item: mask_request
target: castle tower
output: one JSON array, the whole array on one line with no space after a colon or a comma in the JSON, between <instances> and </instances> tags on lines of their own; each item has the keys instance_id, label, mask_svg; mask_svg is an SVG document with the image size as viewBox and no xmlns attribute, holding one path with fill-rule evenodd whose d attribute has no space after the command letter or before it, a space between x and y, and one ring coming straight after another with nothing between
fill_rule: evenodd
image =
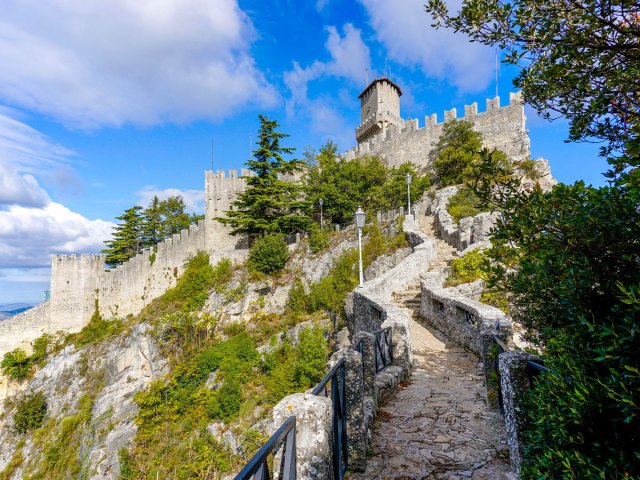
<instances>
[{"instance_id":1,"label":"castle tower","mask_svg":"<svg viewBox=\"0 0 640 480\"><path fill-rule=\"evenodd\" d=\"M51 292L51 319L47 329L51 332L62 330L68 332L76 332L88 323L95 309L96 290L105 271L105 255L83 254L77 255L52 255Z\"/></svg>"},{"instance_id":2,"label":"castle tower","mask_svg":"<svg viewBox=\"0 0 640 480\"><path fill-rule=\"evenodd\" d=\"M388 127L395 125L401 125L402 121L400 115L400 97L402 94L400 87L386 77L376 79L369 84L358 97L361 101L361 122L356 131L356 139L358 143L362 143L379 134L385 132Z\"/></svg>"},{"instance_id":3,"label":"castle tower","mask_svg":"<svg viewBox=\"0 0 640 480\"><path fill-rule=\"evenodd\" d=\"M243 246L243 239L239 237L230 236L231 228L218 222L216 218L225 216L225 212L234 208L232 204L236 199L237 195L246 189L246 181L243 177L250 176L252 172L243 168L239 177L237 170L230 170L227 177L224 171L205 171L205 244L208 249L219 250L224 250L238 248Z\"/></svg>"}]
</instances>

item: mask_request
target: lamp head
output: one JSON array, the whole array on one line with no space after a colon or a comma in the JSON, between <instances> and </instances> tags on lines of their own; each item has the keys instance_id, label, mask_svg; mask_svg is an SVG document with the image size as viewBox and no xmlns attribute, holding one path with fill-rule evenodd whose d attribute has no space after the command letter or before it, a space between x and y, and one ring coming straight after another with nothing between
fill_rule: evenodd
<instances>
[{"instance_id":1,"label":"lamp head","mask_svg":"<svg viewBox=\"0 0 640 480\"><path fill-rule=\"evenodd\" d=\"M355 217L355 221L356 225L359 229L363 228L365 224L366 214L362 209L360 205L354 215Z\"/></svg>"}]
</instances>

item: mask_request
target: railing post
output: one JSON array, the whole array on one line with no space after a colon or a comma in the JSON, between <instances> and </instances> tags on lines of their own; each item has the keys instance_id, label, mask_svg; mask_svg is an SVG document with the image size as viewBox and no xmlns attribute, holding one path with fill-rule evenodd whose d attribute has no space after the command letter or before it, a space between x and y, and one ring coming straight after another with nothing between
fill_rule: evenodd
<instances>
[{"instance_id":1,"label":"railing post","mask_svg":"<svg viewBox=\"0 0 640 480\"><path fill-rule=\"evenodd\" d=\"M527 369L527 361L539 359L535 356L523 351L516 350L499 354L499 361L500 379L503 403L505 424L512 468L515 474L519 476L522 464L522 441L521 437L522 431L525 426L525 413L523 403L523 395L530 389L530 384Z\"/></svg>"},{"instance_id":2,"label":"railing post","mask_svg":"<svg viewBox=\"0 0 640 480\"><path fill-rule=\"evenodd\" d=\"M293 415L296 417L297 426L296 435L296 470L297 480L333 480L332 457L332 404L331 399L310 394L299 393L290 395L281 400L274 408L273 412L274 428L278 427L288 418ZM274 472L281 471L281 459L278 455L274 460ZM273 478L279 478L276 473Z\"/></svg>"},{"instance_id":3,"label":"railing post","mask_svg":"<svg viewBox=\"0 0 640 480\"><path fill-rule=\"evenodd\" d=\"M352 471L364 471L366 467L366 460L367 440L364 407L364 389L362 355L354 350L344 349L334 353L329 362L330 369L340 361L344 359L345 371L345 395L347 426L348 469Z\"/></svg>"},{"instance_id":4,"label":"railing post","mask_svg":"<svg viewBox=\"0 0 640 480\"><path fill-rule=\"evenodd\" d=\"M500 377L498 369L498 346L494 340L494 336L500 339L502 342L507 343L509 336L509 332L492 330L486 330L481 333L481 356L483 363L483 369L486 392L486 401L489 408L496 410L500 408Z\"/></svg>"}]
</instances>

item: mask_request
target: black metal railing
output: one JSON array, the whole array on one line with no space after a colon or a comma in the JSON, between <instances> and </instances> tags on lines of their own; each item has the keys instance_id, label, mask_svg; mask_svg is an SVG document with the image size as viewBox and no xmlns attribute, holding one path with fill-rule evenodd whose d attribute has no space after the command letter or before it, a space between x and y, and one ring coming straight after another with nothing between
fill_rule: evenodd
<instances>
[{"instance_id":1,"label":"black metal railing","mask_svg":"<svg viewBox=\"0 0 640 480\"><path fill-rule=\"evenodd\" d=\"M296 420L295 416L291 416L285 422L256 454L235 478L234 480L271 480L271 478L280 478L279 474L275 472L273 476L270 475L269 468L269 456L277 450L284 442L284 449L280 471L282 480L296 480Z\"/></svg>"},{"instance_id":2,"label":"black metal railing","mask_svg":"<svg viewBox=\"0 0 640 480\"><path fill-rule=\"evenodd\" d=\"M348 465L347 417L346 407L345 384L345 365L344 360L340 360L312 391L312 394L327 397L329 394L332 402L332 422L333 462L334 478L339 480L343 479Z\"/></svg>"},{"instance_id":3,"label":"black metal railing","mask_svg":"<svg viewBox=\"0 0 640 480\"><path fill-rule=\"evenodd\" d=\"M363 340L361 337L360 339L355 345L353 348L354 350L358 352L362 355L363 353Z\"/></svg>"},{"instance_id":4,"label":"black metal railing","mask_svg":"<svg viewBox=\"0 0 640 480\"><path fill-rule=\"evenodd\" d=\"M391 326L374 332L375 340L374 344L375 346L374 353L376 374L385 368L393 363L392 329Z\"/></svg>"}]
</instances>

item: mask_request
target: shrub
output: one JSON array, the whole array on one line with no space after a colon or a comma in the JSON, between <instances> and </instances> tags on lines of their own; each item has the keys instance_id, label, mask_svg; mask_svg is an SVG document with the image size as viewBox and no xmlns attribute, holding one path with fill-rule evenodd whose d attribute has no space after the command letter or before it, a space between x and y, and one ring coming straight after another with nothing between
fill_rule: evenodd
<instances>
[{"instance_id":1,"label":"shrub","mask_svg":"<svg viewBox=\"0 0 640 480\"><path fill-rule=\"evenodd\" d=\"M303 330L300 334L298 346L294 347L289 343L285 343L274 352L266 356L265 363L268 373L267 387L272 400L278 401L285 396L296 392L303 391L315 385L323 378L325 371L328 346L322 330L316 326L312 328Z\"/></svg>"},{"instance_id":2,"label":"shrub","mask_svg":"<svg viewBox=\"0 0 640 480\"><path fill-rule=\"evenodd\" d=\"M19 348L17 348L12 351L7 353L3 357L2 362L0 362L0 368L3 374L14 380L20 381L25 379L32 373L32 363L30 358L25 351Z\"/></svg>"},{"instance_id":3,"label":"shrub","mask_svg":"<svg viewBox=\"0 0 640 480\"><path fill-rule=\"evenodd\" d=\"M300 278L296 278L289 292L288 300L286 305L289 310L296 313L301 313L307 311L309 302L308 294L307 296L304 285Z\"/></svg>"},{"instance_id":4,"label":"shrub","mask_svg":"<svg viewBox=\"0 0 640 480\"><path fill-rule=\"evenodd\" d=\"M272 274L280 271L284 267L289 255L288 247L280 235L270 234L258 239L250 249L249 254L248 265L250 269L266 274Z\"/></svg>"},{"instance_id":5,"label":"shrub","mask_svg":"<svg viewBox=\"0 0 640 480\"><path fill-rule=\"evenodd\" d=\"M480 297L480 301L484 303L495 307L501 310L507 314L509 314L509 303L508 296L503 292L499 291L487 290L482 293Z\"/></svg>"},{"instance_id":6,"label":"shrub","mask_svg":"<svg viewBox=\"0 0 640 480\"><path fill-rule=\"evenodd\" d=\"M126 448L121 448L118 452L119 464L119 468L120 472L119 475L118 480L134 480L135 477L132 465L131 456L129 452Z\"/></svg>"},{"instance_id":7,"label":"shrub","mask_svg":"<svg viewBox=\"0 0 640 480\"><path fill-rule=\"evenodd\" d=\"M488 257L485 251L481 249L476 249L465 254L464 256L454 259L451 266L451 271L445 286L455 286L460 284L472 282L479 279L487 279L489 274L490 268Z\"/></svg>"},{"instance_id":8,"label":"shrub","mask_svg":"<svg viewBox=\"0 0 640 480\"><path fill-rule=\"evenodd\" d=\"M317 253L323 251L329 247L329 241L330 237L329 232L326 228L322 230L317 224L313 224L310 230L309 235L309 248L313 253Z\"/></svg>"},{"instance_id":9,"label":"shrub","mask_svg":"<svg viewBox=\"0 0 640 480\"><path fill-rule=\"evenodd\" d=\"M118 333L122 331L123 325L123 321L118 319L110 320L105 320L99 313L98 301L96 299L94 312L88 324L83 327L81 331L68 337L68 341L79 347L99 342L105 338Z\"/></svg>"},{"instance_id":10,"label":"shrub","mask_svg":"<svg viewBox=\"0 0 640 480\"><path fill-rule=\"evenodd\" d=\"M38 428L41 426L46 415L47 405L45 398L42 392L28 394L20 401L16 404L16 412L13 417L14 421L14 428L17 433L23 434L30 430Z\"/></svg>"},{"instance_id":11,"label":"shrub","mask_svg":"<svg viewBox=\"0 0 640 480\"><path fill-rule=\"evenodd\" d=\"M222 386L212 397L207 407L207 413L210 418L214 419L218 418L227 421L234 417L239 412L243 397L240 385L236 380L225 380Z\"/></svg>"},{"instance_id":12,"label":"shrub","mask_svg":"<svg viewBox=\"0 0 640 480\"><path fill-rule=\"evenodd\" d=\"M481 208L481 201L471 188L462 186L456 194L449 199L447 210L457 224L462 218L474 216L488 209L484 208Z\"/></svg>"}]
</instances>

